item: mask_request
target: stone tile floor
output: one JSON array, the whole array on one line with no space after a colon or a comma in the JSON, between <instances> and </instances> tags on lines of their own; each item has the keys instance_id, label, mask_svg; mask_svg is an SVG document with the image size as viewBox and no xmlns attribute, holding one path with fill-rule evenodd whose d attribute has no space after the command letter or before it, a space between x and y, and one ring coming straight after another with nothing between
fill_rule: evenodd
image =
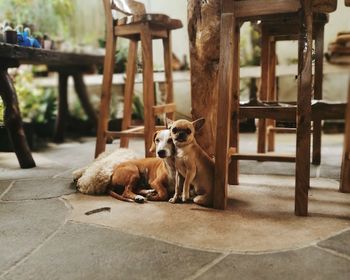
<instances>
[{"instance_id":1,"label":"stone tile floor","mask_svg":"<svg viewBox=\"0 0 350 280\"><path fill-rule=\"evenodd\" d=\"M59 145L51 145L46 149L34 154L38 167L30 170L19 170L14 154L0 153L0 279L350 279L350 226L343 226L343 229L332 233L329 238L319 239L302 246L279 250L268 250L244 252L221 250L206 250L165 241L146 235L139 235L104 225L84 223L69 219L73 206L64 198L68 195L75 196L75 191L70 184L72 170L85 165L91 161L93 153L94 139L90 138ZM323 164L319 167L312 167L312 177L326 177L334 182L338 179L342 141L342 135L326 135L323 140ZM268 174L269 181L281 180L281 173L289 180L294 171L293 164L242 162L241 172L245 174ZM279 135L277 150L294 151L294 135ZM251 135L244 135L241 140L242 149L248 151L255 148L255 138ZM342 200L336 199L333 206L350 207L350 195ZM141 153L144 145L139 142L132 142L131 148ZM304 232L308 234L308 218L302 218ZM342 216L341 220L347 224L350 220L350 216ZM248 241L257 242L253 235L247 235ZM198 235L206 235L205 228L200 228ZM242 215L242 224L246 216ZM274 225L278 226L279 220Z\"/></svg>"}]
</instances>

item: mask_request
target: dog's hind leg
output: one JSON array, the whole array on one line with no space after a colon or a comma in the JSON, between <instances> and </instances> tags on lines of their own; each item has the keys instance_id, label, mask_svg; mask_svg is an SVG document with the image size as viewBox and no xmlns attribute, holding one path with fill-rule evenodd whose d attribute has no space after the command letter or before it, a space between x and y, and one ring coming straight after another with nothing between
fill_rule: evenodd
<instances>
[{"instance_id":1,"label":"dog's hind leg","mask_svg":"<svg viewBox=\"0 0 350 280\"><path fill-rule=\"evenodd\" d=\"M133 191L136 187L137 184L139 180L139 177L135 176L133 177L131 177L129 182L125 187L125 189L122 196L126 198L131 199L138 203L144 203L146 199L146 198L140 195L135 194Z\"/></svg>"},{"instance_id":2,"label":"dog's hind leg","mask_svg":"<svg viewBox=\"0 0 350 280\"><path fill-rule=\"evenodd\" d=\"M211 207L213 202L212 199L213 198L209 195L197 195L193 200L193 202L199 205L207 207Z\"/></svg>"}]
</instances>

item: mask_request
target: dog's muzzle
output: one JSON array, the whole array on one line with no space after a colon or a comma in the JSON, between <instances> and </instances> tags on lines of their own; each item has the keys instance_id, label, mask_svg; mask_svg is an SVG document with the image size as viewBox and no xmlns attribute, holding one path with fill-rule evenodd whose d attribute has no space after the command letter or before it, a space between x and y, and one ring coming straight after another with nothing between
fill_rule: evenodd
<instances>
[{"instance_id":1,"label":"dog's muzzle","mask_svg":"<svg viewBox=\"0 0 350 280\"><path fill-rule=\"evenodd\" d=\"M157 152L158 156L158 157L163 158L167 157L166 156L166 151L164 150L160 150Z\"/></svg>"}]
</instances>

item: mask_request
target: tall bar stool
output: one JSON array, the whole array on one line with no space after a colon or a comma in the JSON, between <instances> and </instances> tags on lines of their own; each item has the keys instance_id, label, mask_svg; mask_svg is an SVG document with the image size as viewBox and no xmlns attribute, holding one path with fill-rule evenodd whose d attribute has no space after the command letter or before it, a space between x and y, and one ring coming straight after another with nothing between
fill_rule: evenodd
<instances>
[{"instance_id":1,"label":"tall bar stool","mask_svg":"<svg viewBox=\"0 0 350 280\"><path fill-rule=\"evenodd\" d=\"M147 157L151 155L149 151L152 141L152 135L156 128L155 115L166 114L168 118L173 119L175 107L173 100L172 61L171 38L171 31L183 27L180 20L172 19L165 15L161 14L147 14L143 3L131 0L103 0L106 17L106 53L104 63L103 83L96 143L95 156L96 157L105 150L106 140L109 137L120 137L120 147L127 147L129 142L129 137L144 137L145 141L145 153ZM115 57L116 43L118 37L123 37L130 40L124 97L124 115L122 125L122 131L118 132L108 131L109 109L111 97L111 90ZM162 39L164 50L164 59L167 95L166 105L156 105L154 94L152 41L156 39ZM141 41L143 70L143 91L144 113L144 126L131 126L132 101L136 68L137 49L139 40ZM117 11L127 15L119 19L115 19L115 15Z\"/></svg>"},{"instance_id":2,"label":"tall bar stool","mask_svg":"<svg viewBox=\"0 0 350 280\"><path fill-rule=\"evenodd\" d=\"M297 18L284 15L272 19L264 20L260 23L262 36L261 69L262 82L260 92L260 100L273 102L278 100L276 89L276 41L298 40L299 31ZM316 100L322 100L323 94L323 68L324 46L324 29L325 25L329 20L329 14L315 13L313 17L313 38L315 42L315 69L313 83L313 98ZM257 149L258 153L272 152L275 151L275 132L286 133L292 133L296 130L292 128L282 128L276 127L276 121L261 119L258 126L258 145ZM318 165L321 163L321 137L322 131L321 120L313 120L313 125L312 138L313 142L312 149L312 163Z\"/></svg>"},{"instance_id":3,"label":"tall bar stool","mask_svg":"<svg viewBox=\"0 0 350 280\"><path fill-rule=\"evenodd\" d=\"M263 20L269 17L284 14L291 14L298 19L299 35L298 98L296 120L297 126L296 161L295 214L299 216L306 216L308 211L308 191L310 183L310 146L311 112L312 70L312 28L313 12L329 13L336 9L337 1L325 0L245 0L239 1L223 0L222 5L220 43L220 52L218 106L215 158L214 208L225 209L227 202L227 183L238 184L238 160L246 159L251 160L260 159L256 155L242 157L239 153L239 132L238 128L239 114L239 36L239 23L243 21L256 20ZM274 157L273 161L283 161L285 157Z\"/></svg>"},{"instance_id":4,"label":"tall bar stool","mask_svg":"<svg viewBox=\"0 0 350 280\"><path fill-rule=\"evenodd\" d=\"M344 146L343 151L341 172L340 183L340 192L350 193L350 76L349 78L348 90L347 107L345 117L345 127ZM339 32L335 42L329 44L328 48L327 59L329 63L334 64L342 65L350 69L350 32ZM350 7L350 0L349 5Z\"/></svg>"}]
</instances>

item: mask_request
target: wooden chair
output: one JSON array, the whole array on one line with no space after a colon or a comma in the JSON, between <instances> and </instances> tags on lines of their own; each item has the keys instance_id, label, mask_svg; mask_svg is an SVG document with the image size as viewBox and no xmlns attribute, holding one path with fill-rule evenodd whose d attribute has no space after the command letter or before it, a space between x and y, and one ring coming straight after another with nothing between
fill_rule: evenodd
<instances>
[{"instance_id":1,"label":"wooden chair","mask_svg":"<svg viewBox=\"0 0 350 280\"><path fill-rule=\"evenodd\" d=\"M350 79L349 77L348 94L348 100L346 112L345 117L345 128L344 147L343 151L341 172L340 185L340 192L350 193ZM347 66L350 67L350 32L339 32L337 38L335 41L329 44L328 48L327 59L329 63Z\"/></svg>"},{"instance_id":2,"label":"wooden chair","mask_svg":"<svg viewBox=\"0 0 350 280\"><path fill-rule=\"evenodd\" d=\"M262 34L261 67L261 72L262 82L260 90L260 100L265 101L278 101L276 86L276 41L298 40L299 31L297 18L284 15L275 18L262 21L260 25ZM313 96L315 100L322 100L323 76L324 39L324 29L325 25L329 20L328 14L318 14L313 15L313 38L315 41L315 72L313 82ZM296 129L292 128L284 128L276 127L276 121L261 119L258 125L258 145L257 149L258 153L275 152L275 132L286 133L295 133ZM321 137L322 131L321 120L313 120L312 138L313 142L312 147L312 163L318 165L321 163Z\"/></svg>"},{"instance_id":3,"label":"wooden chair","mask_svg":"<svg viewBox=\"0 0 350 280\"><path fill-rule=\"evenodd\" d=\"M298 25L300 30L299 45L298 90L297 111L296 115L297 129L296 158L295 214L299 216L306 216L308 211L308 191L310 183L310 140L311 118L312 64L312 21L314 12L328 13L335 10L337 1L325 0L245 0L241 1L223 0L222 5L220 43L220 53L217 128L216 134L215 165L214 207L218 209L225 209L227 202L227 183L238 184L238 159L259 160L272 160L262 154L243 156L239 153L239 98L239 46L240 22L251 20L263 20L280 14L290 14L298 19ZM290 159L282 156L276 156L271 159L277 161L285 161Z\"/></svg>"},{"instance_id":4,"label":"wooden chair","mask_svg":"<svg viewBox=\"0 0 350 280\"><path fill-rule=\"evenodd\" d=\"M342 161L341 173L340 184L340 190L341 192L350 193L350 80L349 78L348 95L348 101L345 119L345 130L344 145Z\"/></svg>"},{"instance_id":5,"label":"wooden chair","mask_svg":"<svg viewBox=\"0 0 350 280\"><path fill-rule=\"evenodd\" d=\"M147 14L144 5L136 1L128 0L103 0L106 17L106 53L105 57L101 101L95 155L96 157L105 150L106 140L109 137L121 137L120 146L124 148L128 146L129 137L144 137L146 156L150 155L149 151L152 141L152 135L156 128L155 116L161 114L165 114L172 119L175 111L175 105L173 101L172 68L171 31L182 27L181 21L169 18L168 16L161 14ZM109 109L111 97L111 90L113 73L115 58L116 42L118 37L123 37L130 40L129 51L127 65L126 80L124 98L124 114L121 132L116 132L108 131ZM163 39L166 84L167 90L167 104L156 106L154 94L153 69L152 40ZM136 67L137 50L139 41L141 41L143 68L143 90L144 112L144 126L131 127L132 100ZM117 11L126 15L125 17L117 19L114 16Z\"/></svg>"}]
</instances>

